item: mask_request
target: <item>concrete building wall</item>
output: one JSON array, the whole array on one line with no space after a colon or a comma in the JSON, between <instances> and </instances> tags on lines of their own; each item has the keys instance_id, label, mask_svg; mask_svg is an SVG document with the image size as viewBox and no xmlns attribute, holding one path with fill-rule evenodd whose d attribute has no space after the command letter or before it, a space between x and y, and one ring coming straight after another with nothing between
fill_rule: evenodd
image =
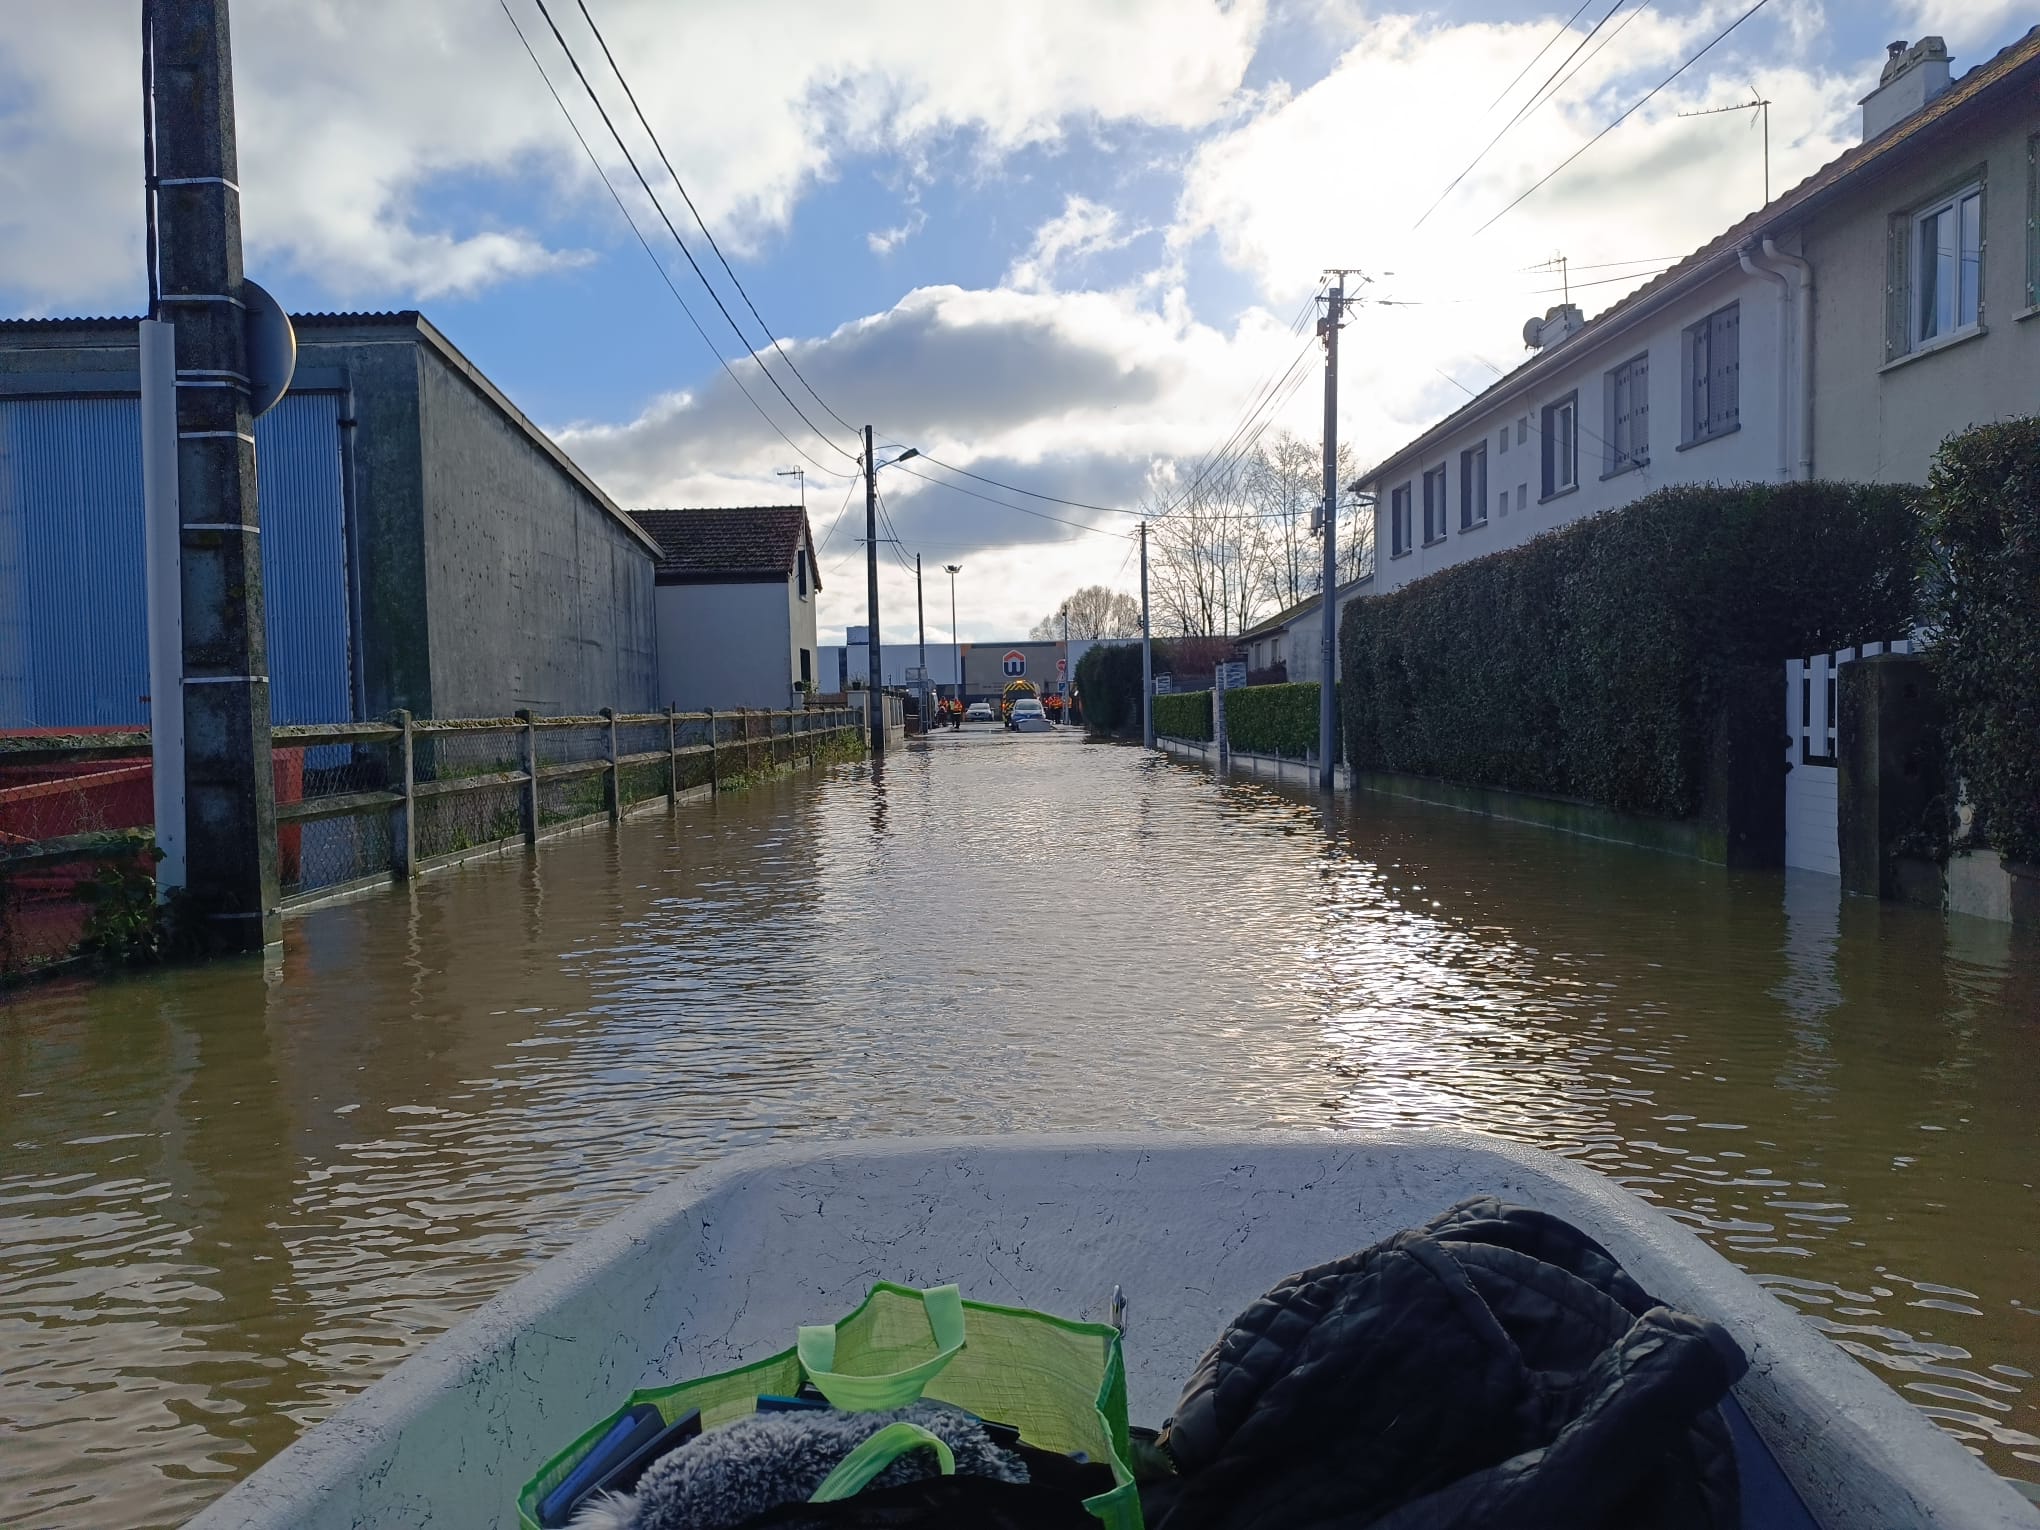
<instances>
[{"instance_id":1,"label":"concrete building wall","mask_svg":"<svg viewBox=\"0 0 2040 1530\"><path fill-rule=\"evenodd\" d=\"M585 713L606 705L621 711L651 710L658 690L652 551L627 522L567 473L458 369L434 352L420 348L419 415L423 446L424 579L431 650L431 688L435 716L502 716L524 706L541 713Z\"/></svg>"},{"instance_id":2,"label":"concrete building wall","mask_svg":"<svg viewBox=\"0 0 2040 1530\"><path fill-rule=\"evenodd\" d=\"M1780 479L1787 469L1781 458L1780 316L1776 284L1735 270L1707 282L1664 308L1578 342L1581 349L1550 373L1520 388L1498 383L1492 398L1437 444L1388 460L1367 482L1377 494L1374 593L1386 593L1432 573L1526 541L1553 528L1622 505L1668 484ZM1683 446L1685 329L1732 302L1739 305L1739 429L1690 446ZM1648 456L1642 466L1608 476L1607 372L1638 354L1648 354ZM1546 499L1542 489L1541 424L1543 408L1575 392L1578 400L1578 487ZM1461 529L1460 453L1487 442L1488 510L1487 522ZM1423 534L1423 473L1443 465L1446 470L1446 531L1426 546ZM1394 553L1393 493L1404 484L1411 488L1411 548ZM1292 678L1316 678L1316 646L1293 637L1286 647Z\"/></svg>"},{"instance_id":3,"label":"concrete building wall","mask_svg":"<svg viewBox=\"0 0 2040 1530\"><path fill-rule=\"evenodd\" d=\"M656 589L657 639L659 658L658 705L672 704L683 710L751 708L785 709L791 704L793 669L798 662L790 628L790 608L785 586L775 582L731 584L665 584Z\"/></svg>"},{"instance_id":4,"label":"concrete building wall","mask_svg":"<svg viewBox=\"0 0 2040 1530\"><path fill-rule=\"evenodd\" d=\"M804 546L797 554L797 566L786 586L789 676L792 681L811 680L821 689L833 689L833 685L821 686L821 672L817 630L817 611L819 591L808 550ZM802 673L802 654L807 654L807 674ZM805 588L800 574L805 565Z\"/></svg>"},{"instance_id":5,"label":"concrete building wall","mask_svg":"<svg viewBox=\"0 0 2040 1530\"><path fill-rule=\"evenodd\" d=\"M1816 219L1805 232L1800 250L1815 268L1813 471L1820 478L1923 483L1941 440L1974 424L2040 412L2040 317L2036 317L2034 155L2040 151L2040 100L2028 94L2020 110L1988 124L1935 136L1932 150L1870 183ZM1892 358L1887 352L1887 295L1894 224L1903 238L1914 210L1974 179L1984 183L1980 331L1942 346Z\"/></svg>"}]
</instances>

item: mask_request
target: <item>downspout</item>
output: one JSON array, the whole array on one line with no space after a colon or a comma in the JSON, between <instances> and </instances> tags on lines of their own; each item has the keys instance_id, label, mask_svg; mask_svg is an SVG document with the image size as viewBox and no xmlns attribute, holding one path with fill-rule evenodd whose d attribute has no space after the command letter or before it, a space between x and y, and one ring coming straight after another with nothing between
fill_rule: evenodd
<instances>
[{"instance_id":1,"label":"downspout","mask_svg":"<svg viewBox=\"0 0 2040 1530\"><path fill-rule=\"evenodd\" d=\"M1813 268L1803 257L1781 251L1770 236L1766 236L1761 243L1768 258L1793 268L1797 274L1797 333L1796 360L1798 369L1799 399L1798 468L1801 480L1811 481L1813 475L1814 382L1811 367L1811 352L1813 341Z\"/></svg>"},{"instance_id":2,"label":"downspout","mask_svg":"<svg viewBox=\"0 0 2040 1530\"><path fill-rule=\"evenodd\" d=\"M1786 343L1789 304L1791 299L1791 282L1783 273L1754 263L1748 247L1738 249L1738 261L1746 273L1765 277L1779 283L1778 350L1778 412L1780 428L1778 440L1778 475L1781 481L1790 479L1789 439L1785 427L1787 416L1785 402L1789 393L1788 350Z\"/></svg>"}]
</instances>

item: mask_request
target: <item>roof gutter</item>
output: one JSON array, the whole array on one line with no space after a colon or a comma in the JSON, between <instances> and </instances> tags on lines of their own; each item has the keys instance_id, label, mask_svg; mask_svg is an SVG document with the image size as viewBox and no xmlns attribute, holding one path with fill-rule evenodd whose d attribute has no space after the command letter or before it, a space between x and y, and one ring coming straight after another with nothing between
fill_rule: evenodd
<instances>
[{"instance_id":1,"label":"roof gutter","mask_svg":"<svg viewBox=\"0 0 2040 1530\"><path fill-rule=\"evenodd\" d=\"M1785 343L1793 284L1782 272L1755 262L1747 245L1736 250L1742 270L1754 276L1761 276L1777 283L1778 291L1777 398L1780 420L1784 415L1784 402L1789 392L1788 349ZM1778 475L1781 480L1789 478L1789 443L1784 430L1778 431Z\"/></svg>"},{"instance_id":2,"label":"roof gutter","mask_svg":"<svg viewBox=\"0 0 2040 1530\"><path fill-rule=\"evenodd\" d=\"M1773 238L1767 233L1761 243L1768 259L1793 269L1797 276L1797 319L1795 361L1798 377L1798 478L1810 482L1813 477L1814 392L1812 371L1814 282L1812 265L1801 256L1790 254L1778 248Z\"/></svg>"}]
</instances>

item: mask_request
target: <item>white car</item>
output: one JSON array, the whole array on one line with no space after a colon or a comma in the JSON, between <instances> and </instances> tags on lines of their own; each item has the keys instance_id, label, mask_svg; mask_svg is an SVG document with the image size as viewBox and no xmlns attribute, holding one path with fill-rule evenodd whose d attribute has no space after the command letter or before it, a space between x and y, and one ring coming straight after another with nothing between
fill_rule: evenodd
<instances>
[{"instance_id":1,"label":"white car","mask_svg":"<svg viewBox=\"0 0 2040 1530\"><path fill-rule=\"evenodd\" d=\"M1013 703L1008 726L1017 731L1047 731L1052 727L1040 700L1032 698L1022 698Z\"/></svg>"},{"instance_id":2,"label":"white car","mask_svg":"<svg viewBox=\"0 0 2040 1530\"><path fill-rule=\"evenodd\" d=\"M979 722L995 721L995 713L989 703L981 701L968 705L964 715L966 721Z\"/></svg>"}]
</instances>

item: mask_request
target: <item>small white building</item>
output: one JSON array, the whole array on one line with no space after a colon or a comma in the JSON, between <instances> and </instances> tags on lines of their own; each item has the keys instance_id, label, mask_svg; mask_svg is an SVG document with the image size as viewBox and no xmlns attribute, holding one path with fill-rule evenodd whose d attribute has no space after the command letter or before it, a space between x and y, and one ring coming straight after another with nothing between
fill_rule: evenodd
<instances>
[{"instance_id":1,"label":"small white building","mask_svg":"<svg viewBox=\"0 0 2040 1530\"><path fill-rule=\"evenodd\" d=\"M1315 683L1321 677L1322 603L1320 594L1314 594L1245 630L1237 641L1251 678L1280 668L1287 683ZM1373 574L1365 574L1339 586L1335 597L1340 620L1351 602L1372 592ZM1334 652L1335 675L1339 660Z\"/></svg>"},{"instance_id":2,"label":"small white building","mask_svg":"<svg viewBox=\"0 0 2040 1530\"><path fill-rule=\"evenodd\" d=\"M798 707L802 688L816 688L816 608L821 587L809 522L801 505L662 509L632 512L636 522L659 544L654 591L661 701L686 710Z\"/></svg>"}]
</instances>

